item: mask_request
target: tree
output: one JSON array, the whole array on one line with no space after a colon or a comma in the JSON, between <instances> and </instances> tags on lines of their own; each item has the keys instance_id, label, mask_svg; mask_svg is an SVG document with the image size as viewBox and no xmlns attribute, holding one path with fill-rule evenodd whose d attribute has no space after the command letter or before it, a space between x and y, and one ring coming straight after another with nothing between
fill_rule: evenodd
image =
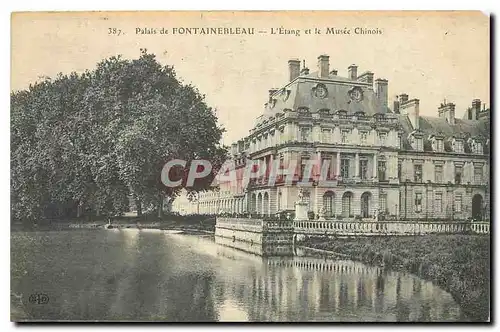
<instances>
[{"instance_id":1,"label":"tree","mask_svg":"<svg viewBox=\"0 0 500 332\"><path fill-rule=\"evenodd\" d=\"M210 185L218 169L226 157L226 149L219 143L224 129L219 126L214 112L205 102L204 96L193 86L184 84L177 78L173 67L161 66L153 55L142 49L140 59L126 60L118 56L101 61L94 70L80 74L60 75L54 80L47 78L31 86L28 90L11 93L11 151L12 209L14 218L36 220L42 218L67 216L75 213L79 216L91 210L93 214L117 215L128 209L129 196L134 199L139 213L156 208L160 216L164 197L175 198L181 188L168 188L162 184L160 176L164 164L173 157L188 161L187 170L194 159L206 159L213 163L212 173L206 178L198 179L189 191L206 190ZM180 176L186 180L186 171L176 170Z\"/></svg>"}]
</instances>

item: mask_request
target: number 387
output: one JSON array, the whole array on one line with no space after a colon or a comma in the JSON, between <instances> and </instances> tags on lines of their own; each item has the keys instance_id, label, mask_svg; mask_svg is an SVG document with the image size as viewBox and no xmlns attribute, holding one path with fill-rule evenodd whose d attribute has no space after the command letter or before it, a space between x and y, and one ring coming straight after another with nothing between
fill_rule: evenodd
<instances>
[{"instance_id":1,"label":"number 387","mask_svg":"<svg viewBox=\"0 0 500 332\"><path fill-rule=\"evenodd\" d=\"M122 34L122 30L117 28L108 28L108 35L114 35L118 36Z\"/></svg>"}]
</instances>

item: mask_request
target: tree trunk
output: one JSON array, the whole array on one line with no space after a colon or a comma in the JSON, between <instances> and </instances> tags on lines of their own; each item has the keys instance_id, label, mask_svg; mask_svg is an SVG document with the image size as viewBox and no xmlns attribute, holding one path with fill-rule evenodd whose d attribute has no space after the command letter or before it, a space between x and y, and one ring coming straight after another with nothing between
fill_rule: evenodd
<instances>
[{"instance_id":1,"label":"tree trunk","mask_svg":"<svg viewBox=\"0 0 500 332\"><path fill-rule=\"evenodd\" d=\"M79 202L77 208L77 218L80 218L82 214L82 202Z\"/></svg>"},{"instance_id":2,"label":"tree trunk","mask_svg":"<svg viewBox=\"0 0 500 332\"><path fill-rule=\"evenodd\" d=\"M142 217L142 204L140 200L138 199L136 199L135 202L136 206L137 214L138 217Z\"/></svg>"},{"instance_id":3,"label":"tree trunk","mask_svg":"<svg viewBox=\"0 0 500 332\"><path fill-rule=\"evenodd\" d=\"M158 203L157 208L158 218L162 218L163 216L163 194L162 196L160 192L158 199Z\"/></svg>"}]
</instances>

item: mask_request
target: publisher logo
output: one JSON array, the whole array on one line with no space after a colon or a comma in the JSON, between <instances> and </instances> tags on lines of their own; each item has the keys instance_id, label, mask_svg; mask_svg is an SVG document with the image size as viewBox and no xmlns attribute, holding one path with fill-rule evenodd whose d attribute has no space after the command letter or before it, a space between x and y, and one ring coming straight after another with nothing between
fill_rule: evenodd
<instances>
[{"instance_id":1,"label":"publisher logo","mask_svg":"<svg viewBox=\"0 0 500 332\"><path fill-rule=\"evenodd\" d=\"M48 295L41 293L34 293L29 296L29 302L32 304L46 304L49 302L49 298Z\"/></svg>"}]
</instances>

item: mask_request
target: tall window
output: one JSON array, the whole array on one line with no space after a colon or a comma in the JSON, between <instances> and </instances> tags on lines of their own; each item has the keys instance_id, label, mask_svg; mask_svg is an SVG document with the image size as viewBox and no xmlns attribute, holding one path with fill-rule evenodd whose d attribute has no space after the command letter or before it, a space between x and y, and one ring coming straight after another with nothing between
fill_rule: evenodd
<instances>
[{"instance_id":1,"label":"tall window","mask_svg":"<svg viewBox=\"0 0 500 332\"><path fill-rule=\"evenodd\" d=\"M456 194L455 197L455 212L462 212L462 195L460 194Z\"/></svg>"},{"instance_id":2,"label":"tall window","mask_svg":"<svg viewBox=\"0 0 500 332\"><path fill-rule=\"evenodd\" d=\"M461 184L462 180L462 166L460 165L455 165L455 184Z\"/></svg>"},{"instance_id":3,"label":"tall window","mask_svg":"<svg viewBox=\"0 0 500 332\"><path fill-rule=\"evenodd\" d=\"M367 179L368 167L368 160L364 159L360 159L359 163L361 164L359 166L360 170L360 178L363 179Z\"/></svg>"},{"instance_id":4,"label":"tall window","mask_svg":"<svg viewBox=\"0 0 500 332\"><path fill-rule=\"evenodd\" d=\"M322 129L322 142L325 143L331 143L331 129Z\"/></svg>"},{"instance_id":5,"label":"tall window","mask_svg":"<svg viewBox=\"0 0 500 332\"><path fill-rule=\"evenodd\" d=\"M311 174L305 174L306 168L306 166L309 160L309 157L305 156L304 155L301 159L301 166L300 171L299 178L305 181L309 179L305 176L311 176Z\"/></svg>"},{"instance_id":6,"label":"tall window","mask_svg":"<svg viewBox=\"0 0 500 332\"><path fill-rule=\"evenodd\" d=\"M398 135L398 148L401 149L403 148L403 144L402 135Z\"/></svg>"},{"instance_id":7,"label":"tall window","mask_svg":"<svg viewBox=\"0 0 500 332\"><path fill-rule=\"evenodd\" d=\"M443 181L443 166L441 165L435 165L435 182L438 183L442 183Z\"/></svg>"},{"instance_id":8,"label":"tall window","mask_svg":"<svg viewBox=\"0 0 500 332\"><path fill-rule=\"evenodd\" d=\"M325 193L323 197L323 208L324 206L326 216L332 216L334 211L334 196L333 192L329 191Z\"/></svg>"},{"instance_id":9,"label":"tall window","mask_svg":"<svg viewBox=\"0 0 500 332\"><path fill-rule=\"evenodd\" d=\"M284 143L284 127L280 127L277 133L278 137L277 135L277 144L281 144Z\"/></svg>"},{"instance_id":10,"label":"tall window","mask_svg":"<svg viewBox=\"0 0 500 332\"><path fill-rule=\"evenodd\" d=\"M386 161L382 160L380 161L378 161L378 175L379 181L385 181L386 179Z\"/></svg>"},{"instance_id":11,"label":"tall window","mask_svg":"<svg viewBox=\"0 0 500 332\"><path fill-rule=\"evenodd\" d=\"M352 214L352 193L348 192L346 192L342 197L342 215L345 217L350 217Z\"/></svg>"},{"instance_id":12,"label":"tall window","mask_svg":"<svg viewBox=\"0 0 500 332\"><path fill-rule=\"evenodd\" d=\"M422 166L421 164L417 164L415 165L414 166L414 182L421 183L422 181Z\"/></svg>"},{"instance_id":13,"label":"tall window","mask_svg":"<svg viewBox=\"0 0 500 332\"><path fill-rule=\"evenodd\" d=\"M301 135L301 141L304 142L308 142L310 141L311 129L310 127L301 127L300 131Z\"/></svg>"},{"instance_id":14,"label":"tall window","mask_svg":"<svg viewBox=\"0 0 500 332\"><path fill-rule=\"evenodd\" d=\"M443 212L442 211L442 204L443 202L442 197L442 193L438 192L436 193L435 194L435 198L434 196L435 201L434 208L434 212L439 213Z\"/></svg>"},{"instance_id":15,"label":"tall window","mask_svg":"<svg viewBox=\"0 0 500 332\"><path fill-rule=\"evenodd\" d=\"M415 196L415 211L416 213L420 213L422 210L422 193L416 193Z\"/></svg>"},{"instance_id":16,"label":"tall window","mask_svg":"<svg viewBox=\"0 0 500 332\"><path fill-rule=\"evenodd\" d=\"M342 129L341 132L341 142L343 143L347 143L349 142L349 138L350 130L346 129Z\"/></svg>"},{"instance_id":17,"label":"tall window","mask_svg":"<svg viewBox=\"0 0 500 332\"><path fill-rule=\"evenodd\" d=\"M401 180L402 174L402 162L398 162L398 179Z\"/></svg>"},{"instance_id":18,"label":"tall window","mask_svg":"<svg viewBox=\"0 0 500 332\"><path fill-rule=\"evenodd\" d=\"M436 144L436 151L439 152L443 152L444 150L444 144L443 139L436 139L435 146Z\"/></svg>"},{"instance_id":19,"label":"tall window","mask_svg":"<svg viewBox=\"0 0 500 332\"><path fill-rule=\"evenodd\" d=\"M385 146L386 144L387 137L387 133L383 132L380 132L379 135L379 139L380 145Z\"/></svg>"},{"instance_id":20,"label":"tall window","mask_svg":"<svg viewBox=\"0 0 500 332\"><path fill-rule=\"evenodd\" d=\"M474 182L477 184L481 184L483 180L483 168L480 166L474 166Z\"/></svg>"},{"instance_id":21,"label":"tall window","mask_svg":"<svg viewBox=\"0 0 500 332\"><path fill-rule=\"evenodd\" d=\"M459 139L455 140L455 152L462 153L464 152L464 144L463 140Z\"/></svg>"},{"instance_id":22,"label":"tall window","mask_svg":"<svg viewBox=\"0 0 500 332\"><path fill-rule=\"evenodd\" d=\"M331 159L327 157L323 157L322 160L320 168L322 173L321 173L321 176L326 176L326 179L331 179L333 174L333 169L331 166ZM324 168L326 168L326 172L327 173L323 173L325 171Z\"/></svg>"},{"instance_id":23,"label":"tall window","mask_svg":"<svg viewBox=\"0 0 500 332\"><path fill-rule=\"evenodd\" d=\"M344 178L349 178L349 172L350 160L346 158L342 158L341 161L341 177Z\"/></svg>"},{"instance_id":24,"label":"tall window","mask_svg":"<svg viewBox=\"0 0 500 332\"><path fill-rule=\"evenodd\" d=\"M368 132L365 131L361 131L360 134L360 143L363 145L367 144L367 140Z\"/></svg>"},{"instance_id":25,"label":"tall window","mask_svg":"<svg viewBox=\"0 0 500 332\"><path fill-rule=\"evenodd\" d=\"M387 195L385 194L380 194L379 197L379 207L380 211L386 213L388 211L387 202Z\"/></svg>"}]
</instances>

